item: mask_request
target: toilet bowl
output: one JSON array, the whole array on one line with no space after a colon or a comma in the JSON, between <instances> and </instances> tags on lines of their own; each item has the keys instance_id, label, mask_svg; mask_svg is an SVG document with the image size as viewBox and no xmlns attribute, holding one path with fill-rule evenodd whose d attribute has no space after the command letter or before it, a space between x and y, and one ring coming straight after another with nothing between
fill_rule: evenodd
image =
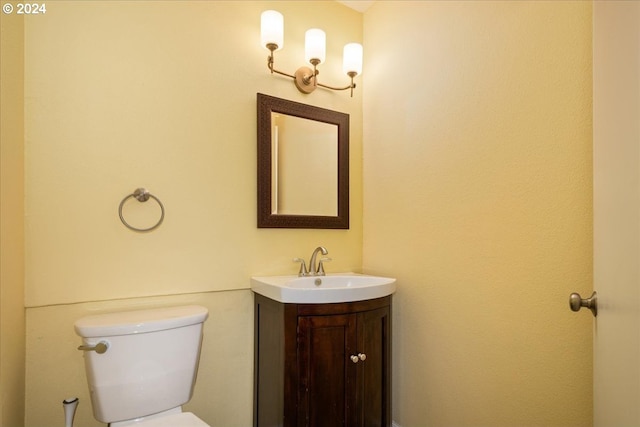
<instances>
[{"instance_id":1,"label":"toilet bowl","mask_svg":"<svg viewBox=\"0 0 640 427\"><path fill-rule=\"evenodd\" d=\"M182 412L182 406L191 399L196 379L203 334L203 325L208 316L208 310L204 307L193 305L160 308L101 314L83 317L75 322L74 328L84 343L78 348L84 351L85 367L94 416L100 422L107 423L112 427L138 426L151 427L210 427L191 412Z\"/></svg>"},{"instance_id":2,"label":"toilet bowl","mask_svg":"<svg viewBox=\"0 0 640 427\"><path fill-rule=\"evenodd\" d=\"M179 413L146 419L139 421L127 422L124 424L117 424L119 423L110 424L110 427L130 426L141 427L211 427L191 412L181 412Z\"/></svg>"}]
</instances>

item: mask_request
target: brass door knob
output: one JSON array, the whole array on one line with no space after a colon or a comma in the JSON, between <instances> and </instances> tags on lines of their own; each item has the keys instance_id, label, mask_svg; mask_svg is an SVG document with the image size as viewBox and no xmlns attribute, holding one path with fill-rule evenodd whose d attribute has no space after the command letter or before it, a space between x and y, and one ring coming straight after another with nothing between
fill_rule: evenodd
<instances>
[{"instance_id":1,"label":"brass door knob","mask_svg":"<svg viewBox=\"0 0 640 427\"><path fill-rule=\"evenodd\" d=\"M597 315L597 294L594 290L590 298L585 299L581 298L580 294L576 293L572 293L570 296L570 302L569 300L571 310L575 312L579 311L583 307L590 309L594 317L598 316Z\"/></svg>"}]
</instances>

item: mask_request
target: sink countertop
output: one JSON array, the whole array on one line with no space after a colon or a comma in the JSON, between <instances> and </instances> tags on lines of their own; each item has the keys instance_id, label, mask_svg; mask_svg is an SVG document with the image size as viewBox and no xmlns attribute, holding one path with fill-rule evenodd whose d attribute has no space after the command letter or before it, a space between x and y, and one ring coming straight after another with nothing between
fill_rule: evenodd
<instances>
[{"instance_id":1,"label":"sink countertop","mask_svg":"<svg viewBox=\"0 0 640 427\"><path fill-rule=\"evenodd\" d=\"M251 278L251 289L255 292L271 299L284 303L333 303L350 302L384 297L395 292L396 288L396 279L392 278L353 273L333 273L322 276L305 276L301 277L296 275L270 276L255 276Z\"/></svg>"}]
</instances>

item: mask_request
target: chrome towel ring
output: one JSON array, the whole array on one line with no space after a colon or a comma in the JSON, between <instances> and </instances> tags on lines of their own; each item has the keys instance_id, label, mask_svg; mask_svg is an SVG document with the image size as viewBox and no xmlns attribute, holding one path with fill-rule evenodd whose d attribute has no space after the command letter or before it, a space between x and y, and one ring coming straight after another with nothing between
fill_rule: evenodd
<instances>
[{"instance_id":1,"label":"chrome towel ring","mask_svg":"<svg viewBox=\"0 0 640 427\"><path fill-rule=\"evenodd\" d=\"M150 193L144 188L137 188L133 193L125 197L120 203L118 211L121 222L128 228L134 231L141 232L146 232L151 231L155 229L160 226L163 221L165 213L164 207L160 200L156 197ZM127 223L124 217L122 212L124 204L128 199L133 197L140 202L145 202L151 198L155 200L159 205L161 210L161 214L160 218L156 224L151 227L147 228L138 228L134 227Z\"/></svg>"}]
</instances>

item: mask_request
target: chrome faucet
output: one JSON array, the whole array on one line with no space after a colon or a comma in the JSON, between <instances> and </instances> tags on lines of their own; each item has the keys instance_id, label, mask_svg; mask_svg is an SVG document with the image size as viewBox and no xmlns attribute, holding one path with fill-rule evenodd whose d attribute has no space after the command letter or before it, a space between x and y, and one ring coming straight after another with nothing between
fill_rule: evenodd
<instances>
[{"instance_id":1,"label":"chrome faucet","mask_svg":"<svg viewBox=\"0 0 640 427\"><path fill-rule=\"evenodd\" d=\"M293 261L301 263L298 276L304 277L305 276L324 276L325 274L323 265L323 261L330 261L332 258L321 258L317 264L316 259L319 252L323 255L327 255L328 253L327 249L319 245L313 252L310 261L308 271L304 259L300 258L294 258Z\"/></svg>"}]
</instances>

